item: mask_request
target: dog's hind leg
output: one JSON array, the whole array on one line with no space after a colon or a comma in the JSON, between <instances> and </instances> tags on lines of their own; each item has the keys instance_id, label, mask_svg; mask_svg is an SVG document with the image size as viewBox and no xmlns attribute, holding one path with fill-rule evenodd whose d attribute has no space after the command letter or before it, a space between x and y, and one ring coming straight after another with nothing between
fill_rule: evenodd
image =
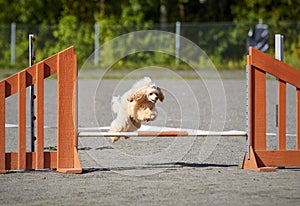
<instances>
[{"instance_id":1,"label":"dog's hind leg","mask_svg":"<svg viewBox=\"0 0 300 206\"><path fill-rule=\"evenodd\" d=\"M108 132L119 132L119 131L115 126L115 119L111 124L110 128ZM112 142L113 143L119 140L121 138L119 137L110 137Z\"/></svg>"},{"instance_id":2,"label":"dog's hind leg","mask_svg":"<svg viewBox=\"0 0 300 206\"><path fill-rule=\"evenodd\" d=\"M112 141L112 143L114 143L120 139L120 137L110 137Z\"/></svg>"},{"instance_id":3,"label":"dog's hind leg","mask_svg":"<svg viewBox=\"0 0 300 206\"><path fill-rule=\"evenodd\" d=\"M112 142L113 143L119 140L121 138L119 137L110 137L110 138ZM111 129L107 132L117 132L115 130Z\"/></svg>"}]
</instances>

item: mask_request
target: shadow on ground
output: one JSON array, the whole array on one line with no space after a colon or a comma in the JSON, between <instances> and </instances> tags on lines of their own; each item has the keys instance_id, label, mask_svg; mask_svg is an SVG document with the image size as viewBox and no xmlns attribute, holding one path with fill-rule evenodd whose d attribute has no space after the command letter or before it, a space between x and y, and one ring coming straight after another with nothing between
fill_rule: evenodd
<instances>
[{"instance_id":1,"label":"shadow on ground","mask_svg":"<svg viewBox=\"0 0 300 206\"><path fill-rule=\"evenodd\" d=\"M232 167L236 167L240 165L232 164L208 164L206 163L202 164L198 163L180 162L171 162L169 163L147 164L142 166L125 167L121 167L101 168L85 168L83 169L83 173L88 173L102 171L119 171L138 170L143 170L162 169L175 169L188 167L191 168L197 168L216 167L223 168Z\"/></svg>"}]
</instances>

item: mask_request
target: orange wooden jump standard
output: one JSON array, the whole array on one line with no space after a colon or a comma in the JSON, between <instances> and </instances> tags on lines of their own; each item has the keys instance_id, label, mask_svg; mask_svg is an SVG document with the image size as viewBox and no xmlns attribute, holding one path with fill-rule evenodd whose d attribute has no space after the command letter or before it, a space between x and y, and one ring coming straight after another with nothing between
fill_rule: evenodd
<instances>
[{"instance_id":1,"label":"orange wooden jump standard","mask_svg":"<svg viewBox=\"0 0 300 206\"><path fill-rule=\"evenodd\" d=\"M67 49L30 67L23 70L12 76L0 81L0 173L6 173L7 170L24 170L47 169L57 169L58 172L67 173L81 173L82 171L77 151L77 93L77 75L76 56L74 53L74 46ZM58 81L58 96L57 103L58 107L57 140L57 151L48 152L44 151L44 79L56 73L57 73ZM19 126L18 133L18 152L14 152L6 153L5 146L5 99L18 92L18 122ZM36 142L36 152L26 152L26 87L36 84Z\"/></svg>"},{"instance_id":2,"label":"orange wooden jump standard","mask_svg":"<svg viewBox=\"0 0 300 206\"><path fill-rule=\"evenodd\" d=\"M247 169L259 171L275 171L275 167L300 166L300 80L300 71L272 57L253 48L250 48L249 54L247 57L247 63L249 70L249 112L249 158L245 155L242 166L243 169ZM267 150L266 147L266 72L274 76L279 79L278 92L278 108L279 112L278 125L278 150ZM296 150L286 150L286 82L296 87Z\"/></svg>"}]
</instances>

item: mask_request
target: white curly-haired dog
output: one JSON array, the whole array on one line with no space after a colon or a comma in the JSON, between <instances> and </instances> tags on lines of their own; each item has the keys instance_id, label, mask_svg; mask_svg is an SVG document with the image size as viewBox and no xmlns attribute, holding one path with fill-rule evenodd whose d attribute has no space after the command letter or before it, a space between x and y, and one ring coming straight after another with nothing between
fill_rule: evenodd
<instances>
[{"instance_id":1,"label":"white curly-haired dog","mask_svg":"<svg viewBox=\"0 0 300 206\"><path fill-rule=\"evenodd\" d=\"M144 77L144 78L136 82L129 91L128 91L121 96L115 97L112 98L112 111L117 114L116 118L112 121L109 132L130 132L135 131L141 127L141 122L150 121L154 120L158 114L155 105L158 99L162 102L164 100L164 96L160 88L148 77ZM111 137L113 143L121 138L119 137Z\"/></svg>"}]
</instances>

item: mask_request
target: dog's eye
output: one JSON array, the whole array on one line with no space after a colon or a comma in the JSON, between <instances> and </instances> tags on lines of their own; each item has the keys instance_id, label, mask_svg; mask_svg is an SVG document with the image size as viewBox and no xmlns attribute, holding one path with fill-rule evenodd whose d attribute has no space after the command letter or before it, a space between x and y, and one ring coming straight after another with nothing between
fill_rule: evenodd
<instances>
[{"instance_id":1,"label":"dog's eye","mask_svg":"<svg viewBox=\"0 0 300 206\"><path fill-rule=\"evenodd\" d=\"M150 95L153 95L153 93L150 93Z\"/></svg>"}]
</instances>

